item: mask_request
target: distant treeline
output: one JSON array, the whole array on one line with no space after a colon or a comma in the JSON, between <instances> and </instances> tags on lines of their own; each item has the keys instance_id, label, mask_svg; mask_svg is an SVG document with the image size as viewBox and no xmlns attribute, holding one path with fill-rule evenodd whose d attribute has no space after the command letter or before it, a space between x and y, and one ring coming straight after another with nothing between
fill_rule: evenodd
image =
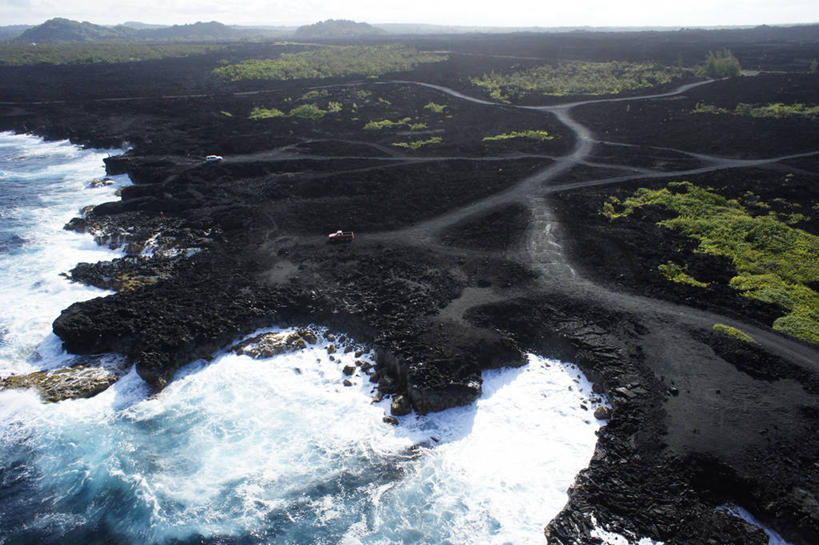
<instances>
[{"instance_id":1,"label":"distant treeline","mask_svg":"<svg viewBox=\"0 0 819 545\"><path fill-rule=\"evenodd\" d=\"M170 57L184 57L224 49L222 45L180 44L154 44L117 42L105 43L95 42L93 43L49 43L36 45L19 43L0 44L0 65L63 64L120 63L160 59Z\"/></svg>"}]
</instances>

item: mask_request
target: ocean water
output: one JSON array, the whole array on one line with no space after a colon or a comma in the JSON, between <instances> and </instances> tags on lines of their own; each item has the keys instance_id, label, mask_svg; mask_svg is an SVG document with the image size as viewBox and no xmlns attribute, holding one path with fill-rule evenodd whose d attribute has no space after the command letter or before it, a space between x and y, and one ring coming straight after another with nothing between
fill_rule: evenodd
<instances>
[{"instance_id":1,"label":"ocean water","mask_svg":"<svg viewBox=\"0 0 819 545\"><path fill-rule=\"evenodd\" d=\"M120 254L95 244L91 237L63 230L63 225L78 214L82 206L114 200L116 189L131 183L127 176L115 176L113 185L90 188L89 182L106 176L102 159L114 151L96 150L82 150L66 141L48 142L30 135L16 135L5 132L0 134L0 376L57 366L66 361L58 340L51 334L51 324L61 310L74 302L104 295L104 291L69 282L59 274L67 272L78 262L94 262L113 258Z\"/></svg>"}]
</instances>

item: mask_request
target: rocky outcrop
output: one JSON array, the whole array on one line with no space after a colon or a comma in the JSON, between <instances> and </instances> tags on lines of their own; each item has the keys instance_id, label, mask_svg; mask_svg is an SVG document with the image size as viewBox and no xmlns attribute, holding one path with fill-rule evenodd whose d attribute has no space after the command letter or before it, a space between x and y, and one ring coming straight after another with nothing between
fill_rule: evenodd
<instances>
[{"instance_id":1,"label":"rocky outcrop","mask_svg":"<svg viewBox=\"0 0 819 545\"><path fill-rule=\"evenodd\" d=\"M259 335L246 340L231 349L235 353L242 355L247 355L255 359L265 359L277 355L305 349L308 345L317 343L317 335L309 329L300 329L296 331L271 332Z\"/></svg>"},{"instance_id":2,"label":"rocky outcrop","mask_svg":"<svg viewBox=\"0 0 819 545\"><path fill-rule=\"evenodd\" d=\"M57 402L69 399L90 398L105 390L117 381L120 376L119 372L107 368L80 364L70 367L35 372L25 375L13 375L6 378L0 384L4 389L35 389L46 402Z\"/></svg>"}]
</instances>

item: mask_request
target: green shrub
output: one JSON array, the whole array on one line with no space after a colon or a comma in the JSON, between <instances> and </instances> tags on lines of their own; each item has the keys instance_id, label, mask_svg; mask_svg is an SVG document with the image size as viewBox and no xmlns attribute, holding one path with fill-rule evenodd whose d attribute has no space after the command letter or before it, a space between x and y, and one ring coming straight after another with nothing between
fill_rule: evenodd
<instances>
[{"instance_id":1,"label":"green shrub","mask_svg":"<svg viewBox=\"0 0 819 545\"><path fill-rule=\"evenodd\" d=\"M392 121L388 119L377 121L369 121L362 129L370 131L377 130L381 130L385 128L392 128L398 126L404 126L408 125L411 121L411 117L407 117L397 121Z\"/></svg>"},{"instance_id":2,"label":"green shrub","mask_svg":"<svg viewBox=\"0 0 819 545\"><path fill-rule=\"evenodd\" d=\"M315 120L319 119L325 115L327 111L321 109L317 106L313 104L304 104L291 109L288 115L290 117Z\"/></svg>"},{"instance_id":3,"label":"green shrub","mask_svg":"<svg viewBox=\"0 0 819 545\"><path fill-rule=\"evenodd\" d=\"M254 107L249 116L249 119L254 120L282 117L286 114L280 110L275 108L268 108Z\"/></svg>"},{"instance_id":4,"label":"green shrub","mask_svg":"<svg viewBox=\"0 0 819 545\"><path fill-rule=\"evenodd\" d=\"M741 67L739 61L729 49L723 49L716 52L710 51L708 53L702 71L705 76L712 78L739 77L741 71Z\"/></svg>"},{"instance_id":5,"label":"green shrub","mask_svg":"<svg viewBox=\"0 0 819 545\"><path fill-rule=\"evenodd\" d=\"M688 274L687 273L687 268L671 262L659 265L658 270L665 278L672 282L685 284L697 287L707 287L708 284L697 280Z\"/></svg>"},{"instance_id":6,"label":"green shrub","mask_svg":"<svg viewBox=\"0 0 819 545\"><path fill-rule=\"evenodd\" d=\"M510 133L499 134L494 136L488 136L481 139L484 141L499 141L513 139L529 139L541 141L553 140L555 138L546 131L542 130L527 130L523 131L514 131Z\"/></svg>"},{"instance_id":7,"label":"green shrub","mask_svg":"<svg viewBox=\"0 0 819 545\"><path fill-rule=\"evenodd\" d=\"M759 118L770 118L811 117L811 118L819 116L819 106L808 106L802 103L796 103L788 105L781 103L771 103L763 105L755 105L744 103L739 103L733 111L700 102L698 102L691 113L730 114L739 116Z\"/></svg>"},{"instance_id":8,"label":"green shrub","mask_svg":"<svg viewBox=\"0 0 819 545\"><path fill-rule=\"evenodd\" d=\"M432 102L427 103L423 108L431 111L435 113L443 113L447 107L448 106L439 104Z\"/></svg>"},{"instance_id":9,"label":"green shrub","mask_svg":"<svg viewBox=\"0 0 819 545\"><path fill-rule=\"evenodd\" d=\"M738 329L728 325L716 323L713 327L713 331L718 333L723 334L738 340L748 343L756 343L756 340L750 335Z\"/></svg>"},{"instance_id":10,"label":"green shrub","mask_svg":"<svg viewBox=\"0 0 819 545\"><path fill-rule=\"evenodd\" d=\"M440 137L430 137L432 138L405 143L394 143L391 145L398 147L416 150L424 146L432 144L438 144L443 142L443 139Z\"/></svg>"}]
</instances>

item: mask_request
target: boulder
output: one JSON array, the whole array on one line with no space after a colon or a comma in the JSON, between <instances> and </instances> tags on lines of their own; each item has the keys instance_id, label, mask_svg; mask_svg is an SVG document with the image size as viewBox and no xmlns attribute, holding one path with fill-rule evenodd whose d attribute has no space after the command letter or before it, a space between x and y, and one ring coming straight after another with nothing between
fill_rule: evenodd
<instances>
[{"instance_id":1,"label":"boulder","mask_svg":"<svg viewBox=\"0 0 819 545\"><path fill-rule=\"evenodd\" d=\"M408 398L402 395L399 395L392 400L391 407L391 414L394 416L403 416L408 414L412 411L412 407Z\"/></svg>"},{"instance_id":2,"label":"boulder","mask_svg":"<svg viewBox=\"0 0 819 545\"><path fill-rule=\"evenodd\" d=\"M57 402L68 399L89 398L105 390L117 381L119 374L111 369L82 365L36 372L25 375L12 375L2 381L2 389L36 389L43 399L48 402Z\"/></svg>"},{"instance_id":3,"label":"boulder","mask_svg":"<svg viewBox=\"0 0 819 545\"><path fill-rule=\"evenodd\" d=\"M354 365L346 365L343 369L343 373L348 376L352 375L355 372L356 368Z\"/></svg>"},{"instance_id":4,"label":"boulder","mask_svg":"<svg viewBox=\"0 0 819 545\"><path fill-rule=\"evenodd\" d=\"M595 409L594 414L594 418L601 420L606 420L611 418L611 409L605 405L601 405Z\"/></svg>"}]
</instances>

